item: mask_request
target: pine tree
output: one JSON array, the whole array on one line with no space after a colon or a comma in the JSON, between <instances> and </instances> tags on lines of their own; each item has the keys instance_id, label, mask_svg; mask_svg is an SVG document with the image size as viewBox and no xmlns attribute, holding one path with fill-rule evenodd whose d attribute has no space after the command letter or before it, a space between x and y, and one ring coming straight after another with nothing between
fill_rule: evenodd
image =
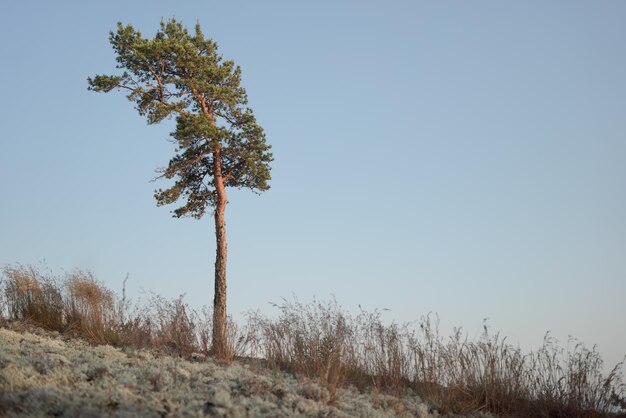
<instances>
[{"instance_id":1,"label":"pine tree","mask_svg":"<svg viewBox=\"0 0 626 418\"><path fill-rule=\"evenodd\" d=\"M223 59L215 42L204 36L198 23L193 35L178 21L171 19L162 23L154 39L146 39L132 26L118 23L116 31L110 33L109 39L116 56L117 68L124 71L118 75L98 75L88 79L88 89L98 92L126 91L128 100L132 101L140 115L145 116L149 124L155 124L175 116L176 126L171 134L176 144L175 154L159 177L174 180L170 188L155 190L155 197L158 206L177 203L183 203L173 211L175 217L192 217L200 219L209 207L214 209L216 244L215 283L212 341L212 354L219 358L229 357L226 329L226 279L227 245L225 223L226 187L247 188L259 193L269 189L270 167L273 158L263 130L257 123L252 110L248 108L246 91L240 86L241 70L233 61Z\"/></svg>"}]
</instances>

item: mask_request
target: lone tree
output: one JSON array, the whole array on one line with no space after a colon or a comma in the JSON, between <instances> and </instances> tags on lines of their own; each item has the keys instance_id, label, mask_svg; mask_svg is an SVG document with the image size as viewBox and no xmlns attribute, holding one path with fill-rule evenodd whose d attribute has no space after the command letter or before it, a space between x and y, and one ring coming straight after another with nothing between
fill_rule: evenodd
<instances>
[{"instance_id":1,"label":"lone tree","mask_svg":"<svg viewBox=\"0 0 626 418\"><path fill-rule=\"evenodd\" d=\"M88 79L88 89L96 92L127 91L127 98L134 103L139 114L146 117L149 124L155 124L173 116L176 120L176 128L171 134L176 144L175 154L166 168L159 170L160 176L174 181L170 188L156 190L154 195L158 206L180 202L181 206L172 212L175 217L191 216L200 220L209 205L214 209L216 244L215 287L211 354L224 359L229 355L226 330L226 280L227 246L225 225L226 187L248 188L258 193L269 189L270 165L273 159L262 128L258 125L251 109L247 108L247 93L240 85L242 71L231 60L223 60L214 41L204 36L198 23L192 36L179 21L172 19L162 23L154 39L147 39L131 26L118 23L116 32L111 31L109 39L116 55L117 68L124 71L118 75L98 75Z\"/></svg>"}]
</instances>

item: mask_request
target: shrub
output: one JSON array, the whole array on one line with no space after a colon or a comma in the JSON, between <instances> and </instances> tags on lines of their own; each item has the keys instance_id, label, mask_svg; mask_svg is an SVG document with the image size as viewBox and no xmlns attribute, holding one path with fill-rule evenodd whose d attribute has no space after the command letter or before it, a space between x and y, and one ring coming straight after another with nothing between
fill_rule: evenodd
<instances>
[{"instance_id":1,"label":"shrub","mask_svg":"<svg viewBox=\"0 0 626 418\"><path fill-rule=\"evenodd\" d=\"M92 273L77 270L66 277L65 284L67 291L67 298L66 302L67 316L66 320L68 331L73 332L95 343L106 344L117 338L115 330L116 326L116 313L114 307L114 294L101 283L96 280Z\"/></svg>"},{"instance_id":2,"label":"shrub","mask_svg":"<svg viewBox=\"0 0 626 418\"><path fill-rule=\"evenodd\" d=\"M18 265L14 267L7 267L3 269L4 301L6 307L8 319L32 322L36 323L45 328L59 331L63 329L64 319L64 312L63 297L58 282L55 278L44 275L32 267Z\"/></svg>"}]
</instances>

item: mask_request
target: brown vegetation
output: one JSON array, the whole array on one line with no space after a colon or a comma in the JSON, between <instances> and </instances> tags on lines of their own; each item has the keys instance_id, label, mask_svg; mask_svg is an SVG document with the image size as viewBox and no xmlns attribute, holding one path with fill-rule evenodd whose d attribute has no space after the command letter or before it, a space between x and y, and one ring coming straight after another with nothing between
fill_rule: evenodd
<instances>
[{"instance_id":1,"label":"brown vegetation","mask_svg":"<svg viewBox=\"0 0 626 418\"><path fill-rule=\"evenodd\" d=\"M335 403L340 389L349 386L374 393L418 394L443 414L474 414L485 412L508 416L575 417L610 417L626 410L624 385L622 381L622 363L616 365L608 375L603 374L603 363L596 348L589 349L575 341L566 351L548 334L538 351L525 354L497 334L490 334L486 325L483 336L472 342L458 330L448 339L440 336L437 318L429 315L416 324L385 324L379 312L360 311L356 316L343 311L335 302L303 304L286 300L278 307L279 315L275 318L268 318L258 313L248 313L247 322L241 329L229 320L229 359L240 357L262 359L270 366L314 379L324 388L328 405ZM95 344L152 348L185 358L209 355L212 318L210 310L194 311L179 297L171 301L154 295L147 304L131 306L124 293L120 299L88 272L75 271L61 279L46 275L31 267L18 266L4 268L2 287L2 317L8 320L30 322L47 329L81 337Z\"/></svg>"}]
</instances>

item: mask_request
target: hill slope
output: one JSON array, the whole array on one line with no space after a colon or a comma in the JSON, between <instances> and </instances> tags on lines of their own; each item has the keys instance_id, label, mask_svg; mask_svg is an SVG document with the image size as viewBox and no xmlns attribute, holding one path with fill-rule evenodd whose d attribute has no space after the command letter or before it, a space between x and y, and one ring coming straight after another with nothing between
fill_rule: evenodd
<instances>
[{"instance_id":1,"label":"hill slope","mask_svg":"<svg viewBox=\"0 0 626 418\"><path fill-rule=\"evenodd\" d=\"M414 395L401 398L372 394L361 394L352 390L339 390L337 399L329 399L329 393L313 382L280 372L235 362L229 365L220 365L209 359L192 362L143 350L124 351L110 346L92 346L81 340L61 338L58 334L31 328L26 332L0 328L0 416L23 417L55 416L72 417L193 417L212 416L235 417L283 417L292 416L345 417L349 416L372 417L404 416L425 418L438 415L429 413L427 405Z\"/></svg>"}]
</instances>

